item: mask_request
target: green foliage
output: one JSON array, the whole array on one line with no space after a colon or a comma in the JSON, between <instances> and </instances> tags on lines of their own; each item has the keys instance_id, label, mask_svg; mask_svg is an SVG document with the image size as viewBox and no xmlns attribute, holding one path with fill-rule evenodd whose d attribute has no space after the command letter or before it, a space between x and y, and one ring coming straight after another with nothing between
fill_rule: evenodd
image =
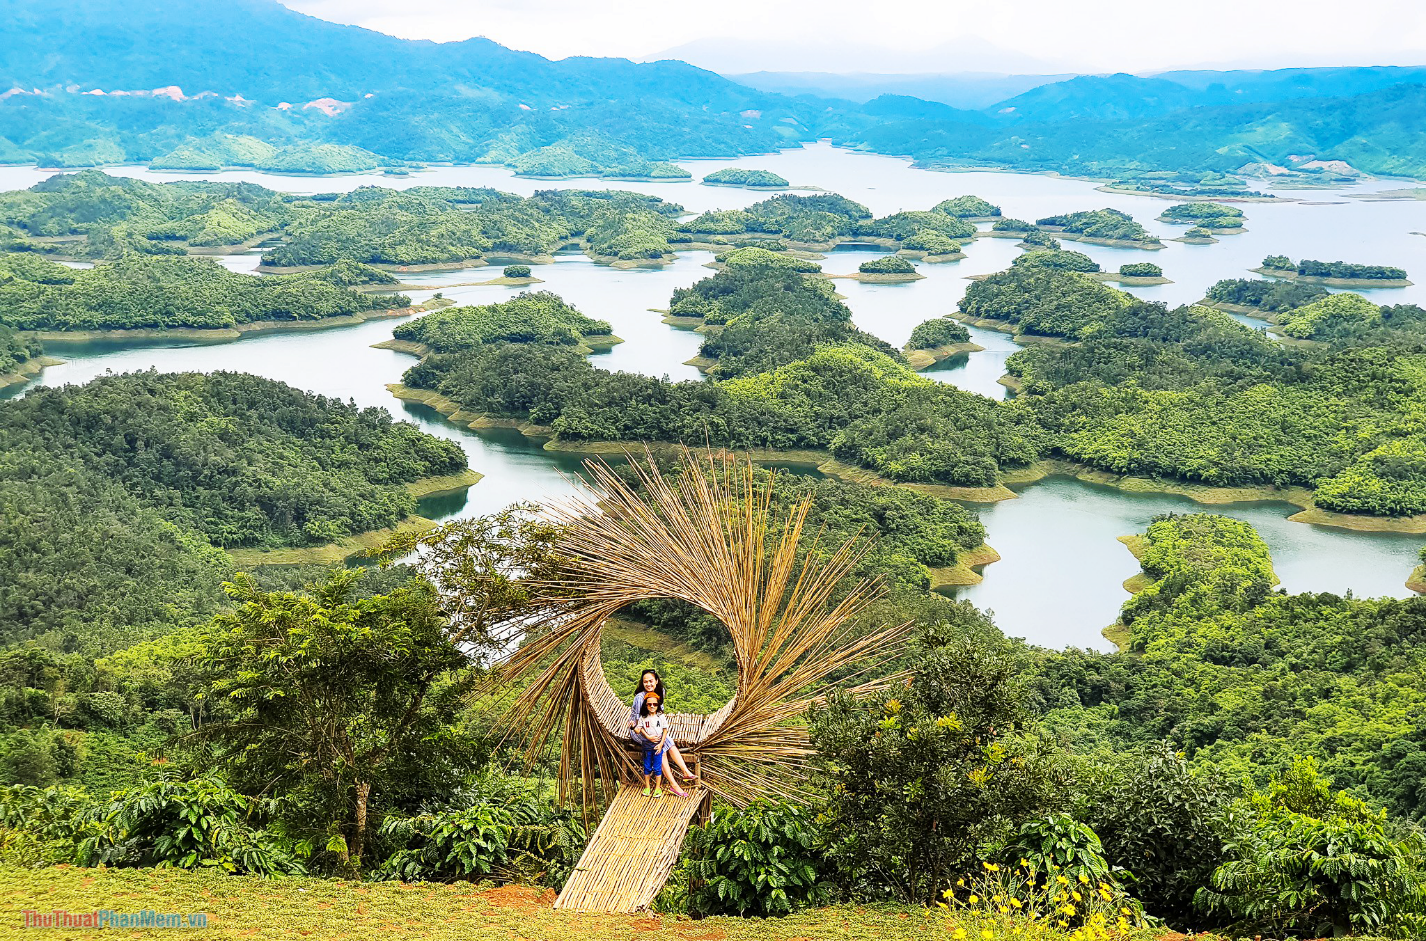
<instances>
[{"instance_id":1,"label":"green foliage","mask_svg":"<svg viewBox=\"0 0 1426 941\"><path fill-rule=\"evenodd\" d=\"M703 178L703 182L712 184L754 187L789 187L789 181L778 174L767 171L730 167L708 174Z\"/></svg>"},{"instance_id":2,"label":"green foliage","mask_svg":"<svg viewBox=\"0 0 1426 941\"><path fill-rule=\"evenodd\" d=\"M875 897L889 891L897 898L928 904L939 899L957 874L969 871L984 843L1009 839L1022 823L1055 810L1065 797L1063 767L1041 742L1016 730L1023 718L1016 657L1003 645L931 638L911 654L917 672L905 690L860 702L836 697L812 717L810 731L831 787L825 811L828 858L853 895Z\"/></svg>"},{"instance_id":3,"label":"green foliage","mask_svg":"<svg viewBox=\"0 0 1426 941\"><path fill-rule=\"evenodd\" d=\"M1107 208L1102 210L1084 211L1047 217L1037 220L1036 226L1050 226L1067 233L1089 239L1123 241L1145 244L1159 244L1159 240L1136 222L1127 214L1117 210Z\"/></svg>"},{"instance_id":4,"label":"green foliage","mask_svg":"<svg viewBox=\"0 0 1426 941\"><path fill-rule=\"evenodd\" d=\"M1019 265L972 284L959 304L961 312L973 318L1004 321L1027 333L1078 338L1094 330L1100 322L1129 306L1132 300L1129 295L1075 272L1032 265Z\"/></svg>"},{"instance_id":5,"label":"green foliage","mask_svg":"<svg viewBox=\"0 0 1426 941\"><path fill-rule=\"evenodd\" d=\"M1207 296L1208 300L1256 308L1266 313L1278 313L1292 310L1329 296L1329 292L1320 286L1294 281L1275 281L1256 279L1227 279L1216 282L1209 290Z\"/></svg>"},{"instance_id":6,"label":"green foliage","mask_svg":"<svg viewBox=\"0 0 1426 941\"><path fill-rule=\"evenodd\" d=\"M994 205L980 197L969 195L965 195L941 201L933 209L948 215L965 218L970 217L999 217L1001 213L1000 207Z\"/></svg>"},{"instance_id":7,"label":"green foliage","mask_svg":"<svg viewBox=\"0 0 1426 941\"><path fill-rule=\"evenodd\" d=\"M273 801L254 800L236 792L219 776L162 775L142 787L116 793L108 803L95 803L80 831L84 836L75 849L75 862L87 866L121 866L194 868L211 866L233 874L280 875L301 874L305 868L291 849L264 827L276 807Z\"/></svg>"},{"instance_id":8,"label":"green foliage","mask_svg":"<svg viewBox=\"0 0 1426 941\"><path fill-rule=\"evenodd\" d=\"M1296 265L1297 274L1306 277L1357 280L1404 280L1407 276L1405 269L1387 266L1351 264L1339 261L1327 262L1304 259Z\"/></svg>"},{"instance_id":9,"label":"green foliage","mask_svg":"<svg viewBox=\"0 0 1426 941\"><path fill-rule=\"evenodd\" d=\"M1342 784L1375 796L1400 816L1421 817L1426 796L1415 781L1426 761L1426 736L1420 718L1426 697L1426 599L1355 599L1326 594L1289 595L1270 591L1275 580L1266 546L1246 524L1217 516L1197 514L1155 520L1139 549L1152 584L1125 604L1122 619L1129 626L1129 653L1108 656L1070 651L1043 656L1039 692L1048 726L1076 739L1081 747L1123 748L1128 744L1173 740L1198 763L1216 763L1225 775L1261 781L1290 766L1295 755L1311 755ZM1097 821L1109 847L1121 845L1112 826ZM1114 859L1134 872L1133 859Z\"/></svg>"},{"instance_id":10,"label":"green foliage","mask_svg":"<svg viewBox=\"0 0 1426 941\"><path fill-rule=\"evenodd\" d=\"M688 912L697 915L729 914L747 917L783 916L804 908L825 904L831 894L822 867L822 849L812 809L790 804L756 803L742 810L720 805L707 825L690 830L684 858L690 885Z\"/></svg>"},{"instance_id":11,"label":"green foliage","mask_svg":"<svg viewBox=\"0 0 1426 941\"><path fill-rule=\"evenodd\" d=\"M415 503L403 484L464 469L465 456L458 446L393 420L385 410L365 409L295 390L278 382L238 373L160 374L151 372L102 377L82 387L46 388L0 406L0 451L12 457L0 474L18 486L40 474L68 472L82 475L70 488L102 490L101 481L114 481L187 533L200 533L217 546L281 546L328 542L346 535L392 525L414 512Z\"/></svg>"},{"instance_id":12,"label":"green foliage","mask_svg":"<svg viewBox=\"0 0 1426 941\"><path fill-rule=\"evenodd\" d=\"M1223 204L1210 202L1184 202L1176 204L1163 212L1160 217L1165 222L1197 225L1211 230L1218 229L1238 228L1245 224L1245 216L1241 209Z\"/></svg>"},{"instance_id":13,"label":"green foliage","mask_svg":"<svg viewBox=\"0 0 1426 941\"><path fill-rule=\"evenodd\" d=\"M289 831L334 852L339 867L359 872L365 851L386 812L444 793L473 767L471 747L452 727L461 706L469 662L445 635L447 625L430 585L418 582L383 595L355 599L353 590L362 573L360 569L339 571L311 594L263 592L250 577L239 575L226 588L237 607L216 617L198 658L199 682L216 713L194 736L208 762L224 769L240 789L286 795L291 803L283 823Z\"/></svg>"},{"instance_id":14,"label":"green foliage","mask_svg":"<svg viewBox=\"0 0 1426 941\"><path fill-rule=\"evenodd\" d=\"M992 226L992 231L1003 232L1026 233L1036 231L1037 227L1032 223L1022 220L1011 218L1000 218L995 221Z\"/></svg>"},{"instance_id":15,"label":"green foliage","mask_svg":"<svg viewBox=\"0 0 1426 941\"><path fill-rule=\"evenodd\" d=\"M1150 277L1157 278L1163 276L1163 269L1154 263L1141 262L1122 264L1118 270L1121 277Z\"/></svg>"},{"instance_id":16,"label":"green foliage","mask_svg":"<svg viewBox=\"0 0 1426 941\"><path fill-rule=\"evenodd\" d=\"M1296 271L1296 265L1287 256L1279 255L1269 255L1264 258L1262 262L1262 267L1266 269L1292 271Z\"/></svg>"},{"instance_id":17,"label":"green foliage","mask_svg":"<svg viewBox=\"0 0 1426 941\"><path fill-rule=\"evenodd\" d=\"M411 816L390 815L383 821L380 836L397 848L372 874L375 880L397 879L407 882L490 881L529 883L538 881L559 888L572 870L587 840L583 828L573 815L557 809L532 788L498 780L439 809Z\"/></svg>"},{"instance_id":18,"label":"green foliage","mask_svg":"<svg viewBox=\"0 0 1426 941\"><path fill-rule=\"evenodd\" d=\"M919 232L928 231L936 232L950 239L960 240L973 238L976 232L975 225L961 218L934 211L907 211L860 224L857 228L857 234L901 241L911 238Z\"/></svg>"},{"instance_id":19,"label":"green foliage","mask_svg":"<svg viewBox=\"0 0 1426 941\"><path fill-rule=\"evenodd\" d=\"M1276 936L1309 938L1352 933L1415 937L1426 924L1426 880L1422 879L1423 846L1391 839L1385 815L1346 793L1332 791L1311 760L1301 760L1271 784L1267 792L1254 795L1237 809L1227 846L1228 859L1213 874L1211 888L1203 888L1198 899L1207 910L1231 917L1240 930L1259 930Z\"/></svg>"},{"instance_id":20,"label":"green foliage","mask_svg":"<svg viewBox=\"0 0 1426 941\"><path fill-rule=\"evenodd\" d=\"M482 306L445 308L398 325L392 332L396 338L421 343L437 353L455 353L494 343L528 343L578 347L587 337L609 335L612 329L609 323L588 318L550 292L523 293L508 301Z\"/></svg>"},{"instance_id":21,"label":"green foliage","mask_svg":"<svg viewBox=\"0 0 1426 941\"><path fill-rule=\"evenodd\" d=\"M930 229L920 229L902 241L901 247L905 250L924 252L929 255L937 255L954 254L961 251L961 244L938 231Z\"/></svg>"},{"instance_id":22,"label":"green foliage","mask_svg":"<svg viewBox=\"0 0 1426 941\"><path fill-rule=\"evenodd\" d=\"M1088 806L1083 814L1101 840L1105 859L1132 875L1133 893L1151 913L1174 924L1191 923L1196 889L1207 885L1214 870L1223 860L1229 791L1212 773L1196 769L1167 743L1158 742L1116 756L1101 764L1101 775L1086 788Z\"/></svg>"},{"instance_id":23,"label":"green foliage","mask_svg":"<svg viewBox=\"0 0 1426 941\"><path fill-rule=\"evenodd\" d=\"M31 359L40 355L42 351L42 345L36 340L17 334L8 327L0 325L0 376L13 372Z\"/></svg>"},{"instance_id":24,"label":"green foliage","mask_svg":"<svg viewBox=\"0 0 1426 941\"><path fill-rule=\"evenodd\" d=\"M859 266L859 272L866 274L915 274L916 266L906 259L893 255L862 262Z\"/></svg>"},{"instance_id":25,"label":"green foliage","mask_svg":"<svg viewBox=\"0 0 1426 941\"><path fill-rule=\"evenodd\" d=\"M1070 250L1056 249L1028 251L1014 259L1012 266L1027 268L1048 268L1086 273L1096 273L1101 270L1100 265L1084 254Z\"/></svg>"},{"instance_id":26,"label":"green foliage","mask_svg":"<svg viewBox=\"0 0 1426 941\"><path fill-rule=\"evenodd\" d=\"M1053 813L1044 817L1028 820L1020 826L1006 843L1001 854L1001 864L1010 867L1020 864L1038 879L1050 880L1061 874L1072 883L1113 883L1123 872L1116 872L1106 859L1100 839L1092 828L1066 813Z\"/></svg>"},{"instance_id":27,"label":"green foliage","mask_svg":"<svg viewBox=\"0 0 1426 941\"><path fill-rule=\"evenodd\" d=\"M925 321L914 328L906 346L908 350L929 349L969 342L969 331L961 324L946 316Z\"/></svg>"},{"instance_id":28,"label":"green foliage","mask_svg":"<svg viewBox=\"0 0 1426 941\"><path fill-rule=\"evenodd\" d=\"M1362 332L1382 324L1382 308L1357 294L1340 293L1329 295L1286 313L1281 322L1284 335L1300 339L1319 339L1356 332Z\"/></svg>"},{"instance_id":29,"label":"green foliage","mask_svg":"<svg viewBox=\"0 0 1426 941\"><path fill-rule=\"evenodd\" d=\"M531 268L527 265L508 265L503 268L502 275L507 278L517 279L530 277L531 273Z\"/></svg>"},{"instance_id":30,"label":"green foliage","mask_svg":"<svg viewBox=\"0 0 1426 941\"><path fill-rule=\"evenodd\" d=\"M194 328L226 328L258 321L304 321L403 307L410 301L402 295L360 293L347 288L346 278L363 278L359 283L374 283L371 275L349 269L270 277L236 274L211 259L161 256L129 255L120 260L73 272L71 284L53 284L29 281L17 276L0 282L0 316L5 324L19 329L84 330L187 327Z\"/></svg>"}]
</instances>

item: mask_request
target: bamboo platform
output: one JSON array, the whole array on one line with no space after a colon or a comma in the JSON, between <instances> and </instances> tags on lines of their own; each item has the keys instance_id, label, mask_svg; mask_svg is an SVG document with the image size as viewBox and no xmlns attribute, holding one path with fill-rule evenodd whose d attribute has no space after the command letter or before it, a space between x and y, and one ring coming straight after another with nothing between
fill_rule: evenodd
<instances>
[{"instance_id":1,"label":"bamboo platform","mask_svg":"<svg viewBox=\"0 0 1426 941\"><path fill-rule=\"evenodd\" d=\"M664 798L656 800L642 796L642 786L622 785L553 907L593 913L635 913L646 910L664 886L680 853L685 833L705 793L701 787L690 788L689 798L674 797L666 790Z\"/></svg>"}]
</instances>

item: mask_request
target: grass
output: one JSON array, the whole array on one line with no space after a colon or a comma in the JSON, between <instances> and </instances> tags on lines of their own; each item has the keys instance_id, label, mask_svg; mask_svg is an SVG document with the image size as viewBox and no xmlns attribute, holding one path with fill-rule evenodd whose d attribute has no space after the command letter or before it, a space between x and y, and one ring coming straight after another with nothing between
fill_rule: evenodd
<instances>
[{"instance_id":1,"label":"grass","mask_svg":"<svg viewBox=\"0 0 1426 941\"><path fill-rule=\"evenodd\" d=\"M34 870L0 868L0 923L20 928L23 910L84 912L97 910L207 913L208 926L200 936L213 939L263 938L338 941L415 938L457 941L733 941L918 941L925 938L951 938L962 927L971 941L996 941L1013 937L1030 941L1068 941L1070 934L1028 923L888 905L828 907L780 919L707 918L699 920L670 916L594 915L552 910L553 891L526 887L351 882L316 878L269 879L167 869L87 869L59 867ZM183 932L170 929L109 929L103 935L118 938L171 937ZM90 939L97 928L45 929L44 938ZM1148 941L1155 932L1131 930L1122 941Z\"/></svg>"}]
</instances>

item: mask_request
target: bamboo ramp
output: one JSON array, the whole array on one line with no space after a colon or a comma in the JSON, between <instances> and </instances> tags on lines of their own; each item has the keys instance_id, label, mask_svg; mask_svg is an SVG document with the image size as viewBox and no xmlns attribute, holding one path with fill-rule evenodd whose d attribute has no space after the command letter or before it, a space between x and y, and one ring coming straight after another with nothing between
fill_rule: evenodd
<instances>
[{"instance_id":1,"label":"bamboo ramp","mask_svg":"<svg viewBox=\"0 0 1426 941\"><path fill-rule=\"evenodd\" d=\"M685 833L704 795L702 787L689 788L690 796L684 799L668 794L657 800L642 796L642 785L623 784L619 790L554 905L556 909L605 913L636 913L647 909L665 884L681 850Z\"/></svg>"}]
</instances>

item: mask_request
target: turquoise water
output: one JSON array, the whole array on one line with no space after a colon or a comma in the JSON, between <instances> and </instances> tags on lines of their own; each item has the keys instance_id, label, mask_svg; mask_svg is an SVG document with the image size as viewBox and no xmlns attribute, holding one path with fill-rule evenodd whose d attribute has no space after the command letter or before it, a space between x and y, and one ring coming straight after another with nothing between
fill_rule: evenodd
<instances>
[{"instance_id":1,"label":"turquoise water","mask_svg":"<svg viewBox=\"0 0 1426 941\"><path fill-rule=\"evenodd\" d=\"M432 433L459 442L484 479L465 494L433 498L422 509L443 517L488 513L517 500L545 500L572 493L579 459L547 452L513 431L475 433L453 425L428 408L400 403L385 390L415 359L370 345L390 338L394 320L376 320L354 327L263 335L223 344L90 345L50 350L67 363L46 369L37 382L49 385L86 381L109 370L237 370L268 376L309 391L386 409ZM1140 531L1156 513L1199 509L1185 498L1131 494L1067 479L1051 479L1026 488L1018 499L979 508L991 543L1004 559L986 568L984 582L961 593L991 611L1004 632L1048 646L1108 647L1098 631L1112 621L1126 596L1120 584L1138 568L1116 537ZM1218 278L1246 276L1266 253L1400 265L1426 285L1426 242L1412 231L1426 231L1426 203L1365 202L1350 193L1403 184L1375 183L1355 190L1312 193L1309 202L1245 203L1249 231L1205 247L1175 243L1158 252L1068 244L1113 269L1124 261L1152 260L1176 283L1130 290L1137 295L1174 304L1197 300ZM947 197L974 192L1003 206L1007 215L1031 219L1059 212L1110 206L1126 210L1165 239L1183 230L1153 221L1168 200L1098 193L1090 182L1046 176L992 172L942 173L912 169L905 160L844 152L821 145L775 155L730 161L686 162L698 176L730 164L774 170L797 184L817 185L861 201L878 214L926 208ZM711 254L697 251L660 270L615 270L571 253L533 271L544 283L532 289L554 291L590 316L607 320L625 342L592 359L602 367L694 380L698 373L683 363L697 353L700 335L666 326L650 308L665 308L671 291L706 276ZM1263 502L1217 509L1255 524L1273 550L1277 570L1287 589L1406 596L1404 584L1424 537L1358 533L1288 522L1290 505ZM835 281L860 327L900 347L918 322L953 311L972 275L1004 269L1018 252L1011 240L979 239L966 246L967 259L919 268L926 279L901 285ZM365 185L400 187L418 184L487 185L523 193L554 187L624 188L657 194L694 210L745 206L767 194L687 183L614 184L517 180L499 167L450 167L397 179L368 175L315 179L254 173L171 175L128 167L113 172L159 180L198 178L241 179L291 191L338 191ZM998 399L1007 393L996 381L1017 345L1003 334L971 328L972 339L987 349L943 364L926 375ZM452 285L499 276L493 267L406 276L418 301L438 290L462 304L496 302L522 288ZM828 273L850 273L878 251L831 252L822 265ZM26 187L51 174L32 168L0 167L0 188ZM1426 287L1371 291L1382 302L1426 302ZM233 270L250 271L258 264L255 251L220 259Z\"/></svg>"}]
</instances>

